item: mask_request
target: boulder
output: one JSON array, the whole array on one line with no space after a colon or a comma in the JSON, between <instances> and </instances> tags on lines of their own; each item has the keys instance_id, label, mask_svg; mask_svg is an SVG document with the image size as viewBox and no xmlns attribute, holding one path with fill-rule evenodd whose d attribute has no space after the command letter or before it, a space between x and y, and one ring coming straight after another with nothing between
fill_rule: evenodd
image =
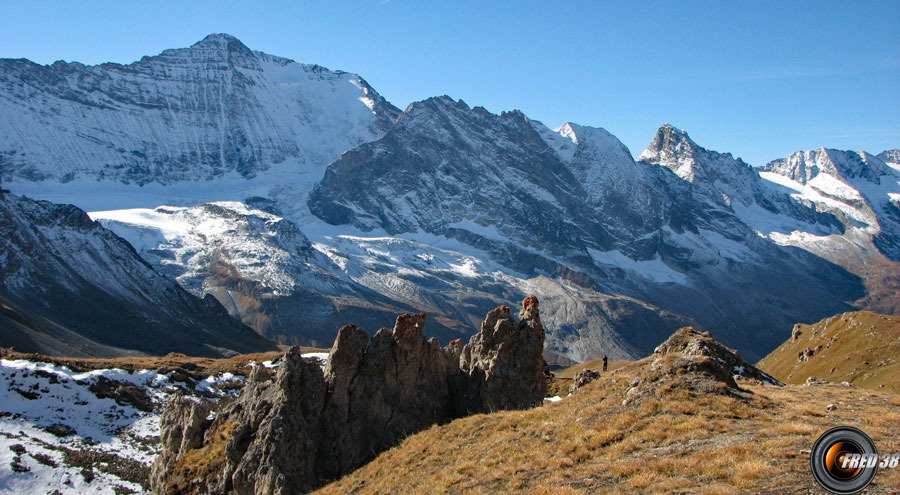
<instances>
[{"instance_id":1,"label":"boulder","mask_svg":"<svg viewBox=\"0 0 900 495\"><path fill-rule=\"evenodd\" d=\"M573 393L580 388L592 382L602 375L599 371L589 369L585 369L578 372L573 378L572 384L570 387L569 393Z\"/></svg>"}]
</instances>

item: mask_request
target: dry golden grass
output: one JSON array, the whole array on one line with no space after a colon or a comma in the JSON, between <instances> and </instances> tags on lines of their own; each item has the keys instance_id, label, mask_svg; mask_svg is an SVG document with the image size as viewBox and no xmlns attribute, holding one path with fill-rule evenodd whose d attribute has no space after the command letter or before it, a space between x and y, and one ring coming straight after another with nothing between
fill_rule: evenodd
<instances>
[{"instance_id":1,"label":"dry golden grass","mask_svg":"<svg viewBox=\"0 0 900 495\"><path fill-rule=\"evenodd\" d=\"M881 450L896 449L900 431L897 395L839 386L822 387L742 385L747 392L741 395L695 394L674 386L664 397L649 396L625 406L623 400L631 378L647 371L640 361L609 373L560 402L525 411L512 411L468 417L411 436L399 446L381 454L373 462L316 492L320 494L484 494L507 493L538 494L655 493L725 494L822 492L809 473L808 453L818 435L837 425L858 425L870 435ZM900 485L900 470L880 470L868 493L890 493ZM824 406L834 403L839 407L827 412Z\"/></svg>"},{"instance_id":2,"label":"dry golden grass","mask_svg":"<svg viewBox=\"0 0 900 495\"><path fill-rule=\"evenodd\" d=\"M56 364L80 372L100 369L119 368L127 371L145 369L154 369L164 373L177 370L195 379L202 379L214 374L225 372L244 374L248 372L247 366L251 361L260 362L275 359L282 356L288 347L282 346L282 350L263 353L243 354L228 358L211 358L193 357L175 353L159 356L108 358L68 358L16 352L0 347L0 357L7 359L26 359ZM330 350L308 347L301 347L301 352L327 352Z\"/></svg>"},{"instance_id":3,"label":"dry golden grass","mask_svg":"<svg viewBox=\"0 0 900 495\"><path fill-rule=\"evenodd\" d=\"M173 475L167 480L165 489L167 494L188 493L196 493L196 482L206 477L209 473L220 472L224 466L225 460L225 449L228 441L234 429L238 426L238 422L229 422L215 421L206 435L208 442L199 448L190 450L178 461Z\"/></svg>"},{"instance_id":4,"label":"dry golden grass","mask_svg":"<svg viewBox=\"0 0 900 495\"><path fill-rule=\"evenodd\" d=\"M759 368L786 383L803 384L810 375L836 383L847 381L862 388L892 391L900 395L900 316L891 316L864 311L836 315L811 325L799 325L800 334L796 340L791 338L757 364ZM797 356L807 349L813 350L813 355L804 361Z\"/></svg>"},{"instance_id":5,"label":"dry golden grass","mask_svg":"<svg viewBox=\"0 0 900 495\"><path fill-rule=\"evenodd\" d=\"M602 369L602 358L575 365L558 371L554 371L554 375L563 379L571 379L579 372L586 369L601 371ZM632 363L632 361L620 360L615 361L608 361L608 373L623 367L628 364Z\"/></svg>"}]
</instances>

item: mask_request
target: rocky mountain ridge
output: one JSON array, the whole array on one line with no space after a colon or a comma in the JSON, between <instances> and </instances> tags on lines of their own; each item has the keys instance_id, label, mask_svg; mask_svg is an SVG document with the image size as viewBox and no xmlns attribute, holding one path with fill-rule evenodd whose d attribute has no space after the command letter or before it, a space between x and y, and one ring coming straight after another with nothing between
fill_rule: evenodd
<instances>
[{"instance_id":1,"label":"rocky mountain ridge","mask_svg":"<svg viewBox=\"0 0 900 495\"><path fill-rule=\"evenodd\" d=\"M570 123L553 130L517 111L497 115L444 96L415 103L400 113L354 75L300 64L249 50L229 35L213 35L190 48L169 51L130 65L31 67L26 61L11 61L0 86L0 101L23 122L2 119L11 132L0 135L0 173L13 191L85 205L112 228L142 245L136 247L158 270L178 276L197 295L211 294L247 323L286 343L328 342L332 331L348 321L380 326L394 313L428 311L443 339L462 335L489 309L510 298L535 293L544 301L548 351L562 362L587 360L606 353L615 358L645 356L659 339L685 324L718 330L722 341L755 358L767 353L797 321L811 321L856 307L900 311L894 289L900 286L900 272L893 258L897 243L891 194L900 195L894 170L885 159L866 154L863 165L874 171L854 175L837 196L815 181L803 185L773 168L760 171L727 154L705 150L674 126L664 125L638 160L609 132ZM226 219L205 206L195 210L198 222L220 217L222 228L207 247L185 247L204 238L194 229L177 242L165 231L180 221L172 206L196 206L219 201L242 201L233 211L261 209L292 223L310 245L272 251L270 223L249 221L256 213ZM284 330L309 306L316 330ZM150 220L120 210L168 205ZM276 294L268 283L286 273L292 281ZM153 151L142 144L146 134L172 148ZM152 132L136 129L131 114L144 116ZM123 146L94 131L101 128L122 139ZM253 267L271 264L282 266L268 275ZM40 146L25 139L40 135ZM48 143L72 143L50 149Z\"/></svg>"},{"instance_id":2,"label":"rocky mountain ridge","mask_svg":"<svg viewBox=\"0 0 900 495\"><path fill-rule=\"evenodd\" d=\"M167 50L129 65L105 64L94 66L61 62L45 67L26 60L0 60L0 111L17 119L0 119L0 172L7 183L14 179L71 181L80 177L137 184L206 181L230 175L251 178L275 166L298 168L322 167L346 149L379 136L390 124L398 112L358 76L252 51L231 35L211 34L188 48Z\"/></svg>"},{"instance_id":3,"label":"rocky mountain ridge","mask_svg":"<svg viewBox=\"0 0 900 495\"><path fill-rule=\"evenodd\" d=\"M276 349L275 345L230 317L212 295L201 299L189 294L176 283L155 271L127 242L91 220L85 212L73 206L34 200L0 191L0 257L2 264L0 275L0 331L4 344L28 352L43 352L69 356L111 356L157 354L178 351L203 356L216 356Z\"/></svg>"},{"instance_id":4,"label":"rocky mountain ridge","mask_svg":"<svg viewBox=\"0 0 900 495\"><path fill-rule=\"evenodd\" d=\"M858 279L838 267L801 251L792 251L762 237L744 221L745 210L762 211L818 233L839 233L842 223L767 188L756 171L729 156L707 151L670 126L663 126L642 161L635 162L623 145L604 130L568 125L555 132L515 111L497 115L443 96L410 105L384 137L343 154L327 171L310 196L310 211L330 223L366 230L381 229L393 235L422 231L458 240L485 250L495 261L526 275L573 273L576 285L605 294L630 296L677 314L687 315L707 327L720 329L724 341L754 354L753 346L768 340L772 328L844 307L841 302L861 295ZM818 292L815 307L795 298L799 286ZM789 299L792 305L760 318L753 308L777 306ZM767 290L735 291L734 286L763 287ZM691 170L682 177L670 170Z\"/></svg>"}]
</instances>

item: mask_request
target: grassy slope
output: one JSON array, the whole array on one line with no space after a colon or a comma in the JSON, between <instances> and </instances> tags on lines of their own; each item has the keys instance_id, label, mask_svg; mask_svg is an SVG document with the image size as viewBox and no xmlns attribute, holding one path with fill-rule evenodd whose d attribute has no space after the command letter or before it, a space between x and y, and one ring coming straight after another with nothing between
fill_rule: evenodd
<instances>
[{"instance_id":1,"label":"grassy slope","mask_svg":"<svg viewBox=\"0 0 900 495\"><path fill-rule=\"evenodd\" d=\"M837 383L847 381L862 388L879 389L900 393L900 317L883 315L865 311L846 313L828 318L812 325L799 325L794 329L800 331L799 337L790 339L757 364L760 369L787 383L804 383L810 375ZM808 348L816 352L804 362L798 358L798 354Z\"/></svg>"},{"instance_id":2,"label":"grassy slope","mask_svg":"<svg viewBox=\"0 0 900 495\"><path fill-rule=\"evenodd\" d=\"M741 384L749 393L739 396L691 393L679 388L667 388L624 406L625 392L634 376L647 376L649 360L641 360L612 371L562 401L527 411L512 411L468 417L412 435L399 446L379 455L373 462L314 493L321 494L477 494L510 493L548 494L645 493L804 493L821 491L809 473L808 451L821 433L834 426L847 424L861 426L883 451L900 452L900 395L836 385L777 387ZM900 484L900 469L880 471L867 493L889 493ZM830 403L838 406L830 412L825 409Z\"/></svg>"},{"instance_id":3,"label":"grassy slope","mask_svg":"<svg viewBox=\"0 0 900 495\"><path fill-rule=\"evenodd\" d=\"M565 369L553 372L556 377L560 378L571 379L579 372L586 369L601 371L602 369L602 358L575 365ZM631 361L620 360L618 361L608 361L608 371L612 371L631 363Z\"/></svg>"}]
</instances>

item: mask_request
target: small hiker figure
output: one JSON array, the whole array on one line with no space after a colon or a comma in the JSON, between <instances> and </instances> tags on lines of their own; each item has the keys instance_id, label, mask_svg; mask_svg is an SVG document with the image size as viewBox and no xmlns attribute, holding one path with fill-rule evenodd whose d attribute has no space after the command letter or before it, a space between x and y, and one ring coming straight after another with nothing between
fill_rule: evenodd
<instances>
[{"instance_id":1,"label":"small hiker figure","mask_svg":"<svg viewBox=\"0 0 900 495\"><path fill-rule=\"evenodd\" d=\"M602 371L605 372L607 371L608 360L606 355L604 355L602 361Z\"/></svg>"}]
</instances>

